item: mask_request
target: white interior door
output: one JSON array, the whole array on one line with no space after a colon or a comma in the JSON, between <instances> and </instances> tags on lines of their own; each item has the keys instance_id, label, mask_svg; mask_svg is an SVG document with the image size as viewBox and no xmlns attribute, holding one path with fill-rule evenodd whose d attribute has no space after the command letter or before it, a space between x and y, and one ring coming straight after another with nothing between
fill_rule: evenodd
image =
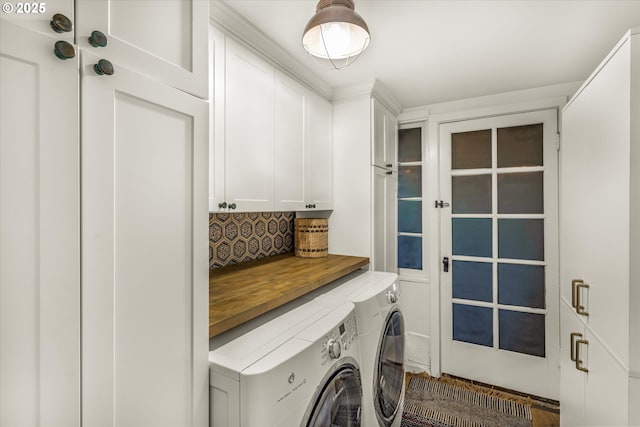
<instances>
[{"instance_id":1,"label":"white interior door","mask_svg":"<svg viewBox=\"0 0 640 427\"><path fill-rule=\"evenodd\" d=\"M441 256L449 259L449 272L441 271L441 360L443 372L557 400L559 394L558 341L559 316L558 312L557 147L557 110L540 111L442 124L439 132L441 187L441 198L451 204L441 210Z\"/></svg>"},{"instance_id":2,"label":"white interior door","mask_svg":"<svg viewBox=\"0 0 640 427\"><path fill-rule=\"evenodd\" d=\"M54 56L53 45L58 40L4 21L0 24L0 426L80 426L80 281L78 95L78 57L62 61Z\"/></svg>"},{"instance_id":3,"label":"white interior door","mask_svg":"<svg viewBox=\"0 0 640 427\"><path fill-rule=\"evenodd\" d=\"M139 75L116 63L113 76L97 76L92 67L98 57L83 52L82 75L82 284L82 379L83 425L129 427L148 426L205 426L208 420L207 329L208 310L207 173L207 104L202 100Z\"/></svg>"}]
</instances>

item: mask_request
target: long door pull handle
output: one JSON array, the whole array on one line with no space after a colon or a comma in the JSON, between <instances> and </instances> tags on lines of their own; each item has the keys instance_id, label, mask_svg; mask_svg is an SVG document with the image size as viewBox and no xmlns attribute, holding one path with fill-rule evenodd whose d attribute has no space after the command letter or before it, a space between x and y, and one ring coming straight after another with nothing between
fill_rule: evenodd
<instances>
[{"instance_id":1,"label":"long door pull handle","mask_svg":"<svg viewBox=\"0 0 640 427\"><path fill-rule=\"evenodd\" d=\"M576 360L575 348L576 348L575 340L576 336L577 338L581 338L583 337L582 333L574 332L570 334L571 338L570 351L570 356L571 360L575 362Z\"/></svg>"},{"instance_id":2,"label":"long door pull handle","mask_svg":"<svg viewBox=\"0 0 640 427\"><path fill-rule=\"evenodd\" d=\"M577 369L583 372L589 372L588 368L584 367L582 364L583 362L580 356L580 344L584 344L588 347L589 342L588 340L578 339L575 343L575 349L576 361L575 359L576 369Z\"/></svg>"}]
</instances>

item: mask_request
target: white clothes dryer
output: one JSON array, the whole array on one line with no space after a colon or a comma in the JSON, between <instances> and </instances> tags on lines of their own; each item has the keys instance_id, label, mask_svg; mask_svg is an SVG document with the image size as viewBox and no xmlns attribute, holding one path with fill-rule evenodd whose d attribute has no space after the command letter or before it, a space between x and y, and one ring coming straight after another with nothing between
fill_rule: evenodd
<instances>
[{"instance_id":1,"label":"white clothes dryer","mask_svg":"<svg viewBox=\"0 0 640 427\"><path fill-rule=\"evenodd\" d=\"M368 427L377 426L399 426L401 422L404 397L404 382L405 378L404 359L405 334L403 316L398 306L399 286L397 274L391 273L367 271L358 276L322 295L318 296L316 300L338 303L351 300L355 306L360 345L360 361L362 369L363 393L363 426Z\"/></svg>"},{"instance_id":2,"label":"white clothes dryer","mask_svg":"<svg viewBox=\"0 0 640 427\"><path fill-rule=\"evenodd\" d=\"M216 427L303 427L330 426L360 427L362 390L360 373L358 335L356 328L355 309L353 303L345 303L337 307L334 303L331 309L311 323L304 319L306 326L295 334L277 345L269 345L269 352L252 350L252 357L244 356L244 351L254 339L258 339L271 322L266 323L259 328L211 352L209 356L210 374L211 426ZM277 319L289 322L294 326L296 318L288 313ZM314 308L321 301L312 301L298 308Z\"/></svg>"}]
</instances>

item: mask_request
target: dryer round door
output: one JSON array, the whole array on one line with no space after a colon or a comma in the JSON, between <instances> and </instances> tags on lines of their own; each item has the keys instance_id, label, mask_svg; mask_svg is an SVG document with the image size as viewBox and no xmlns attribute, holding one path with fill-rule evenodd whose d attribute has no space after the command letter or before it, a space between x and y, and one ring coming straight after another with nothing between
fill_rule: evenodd
<instances>
[{"instance_id":1,"label":"dryer round door","mask_svg":"<svg viewBox=\"0 0 640 427\"><path fill-rule=\"evenodd\" d=\"M393 310L388 316L380 342L376 370L374 380L374 404L377 417L384 427L391 425L399 410L401 396L403 391L405 370L404 369L404 322L400 310Z\"/></svg>"},{"instance_id":2,"label":"dryer round door","mask_svg":"<svg viewBox=\"0 0 640 427\"><path fill-rule=\"evenodd\" d=\"M359 427L362 401L362 387L360 374L358 369L354 364L345 363L333 370L325 379L312 401L311 410L305 418L307 422L303 425L309 427L325 427L330 426Z\"/></svg>"}]
</instances>

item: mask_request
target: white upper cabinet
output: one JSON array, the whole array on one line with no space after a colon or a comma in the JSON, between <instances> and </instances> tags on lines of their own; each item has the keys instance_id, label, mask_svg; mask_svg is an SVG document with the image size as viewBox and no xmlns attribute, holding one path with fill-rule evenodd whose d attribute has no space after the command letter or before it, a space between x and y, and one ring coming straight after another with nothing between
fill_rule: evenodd
<instances>
[{"instance_id":1,"label":"white upper cabinet","mask_svg":"<svg viewBox=\"0 0 640 427\"><path fill-rule=\"evenodd\" d=\"M276 72L275 93L275 209L284 211L315 210L333 209L333 151L331 124L332 114L331 104L293 80L280 72Z\"/></svg>"},{"instance_id":2,"label":"white upper cabinet","mask_svg":"<svg viewBox=\"0 0 640 427\"><path fill-rule=\"evenodd\" d=\"M372 165L397 171L397 162L396 147L398 120L378 99L372 98L372 133L373 137L372 146L373 156Z\"/></svg>"},{"instance_id":3,"label":"white upper cabinet","mask_svg":"<svg viewBox=\"0 0 640 427\"><path fill-rule=\"evenodd\" d=\"M306 167L305 180L310 208L316 210L329 210L334 208L333 189L334 180L333 159L333 105L318 95L312 94L308 98L308 105L309 117L307 137L307 155L305 159Z\"/></svg>"},{"instance_id":4,"label":"white upper cabinet","mask_svg":"<svg viewBox=\"0 0 640 427\"><path fill-rule=\"evenodd\" d=\"M215 212L281 211L333 209L333 163L332 104L274 67L269 62L225 35L214 27L210 27L214 76L212 95L214 100L210 117L213 130L210 145L209 210Z\"/></svg>"},{"instance_id":5,"label":"white upper cabinet","mask_svg":"<svg viewBox=\"0 0 640 427\"><path fill-rule=\"evenodd\" d=\"M250 51L227 38L226 38L224 113L224 148L225 200L230 211L273 211L274 135L274 68Z\"/></svg>"},{"instance_id":6,"label":"white upper cabinet","mask_svg":"<svg viewBox=\"0 0 640 427\"><path fill-rule=\"evenodd\" d=\"M0 24L0 379L0 426L80 426L80 270L78 100L79 56L62 61L53 54L53 46L57 39L3 20Z\"/></svg>"},{"instance_id":7,"label":"white upper cabinet","mask_svg":"<svg viewBox=\"0 0 640 427\"><path fill-rule=\"evenodd\" d=\"M123 65L153 79L202 98L206 98L208 94L208 49L207 45L208 9L209 2L201 0L165 0L159 1L137 0L76 0L76 21L75 30L76 40L81 49L92 51L95 55Z\"/></svg>"},{"instance_id":8,"label":"white upper cabinet","mask_svg":"<svg viewBox=\"0 0 640 427\"><path fill-rule=\"evenodd\" d=\"M3 10L0 14L0 21L9 21L17 25L54 37L58 40L64 40L73 43L74 39L74 0L46 0L48 1L26 2L3 2Z\"/></svg>"},{"instance_id":9,"label":"white upper cabinet","mask_svg":"<svg viewBox=\"0 0 640 427\"><path fill-rule=\"evenodd\" d=\"M304 178L306 174L306 163L309 133L307 128L309 123L308 96L304 88L299 84L280 72L276 72L275 87L275 182L274 186L275 194L275 210L292 211L305 209L305 205L309 205L309 191L307 183Z\"/></svg>"}]
</instances>

